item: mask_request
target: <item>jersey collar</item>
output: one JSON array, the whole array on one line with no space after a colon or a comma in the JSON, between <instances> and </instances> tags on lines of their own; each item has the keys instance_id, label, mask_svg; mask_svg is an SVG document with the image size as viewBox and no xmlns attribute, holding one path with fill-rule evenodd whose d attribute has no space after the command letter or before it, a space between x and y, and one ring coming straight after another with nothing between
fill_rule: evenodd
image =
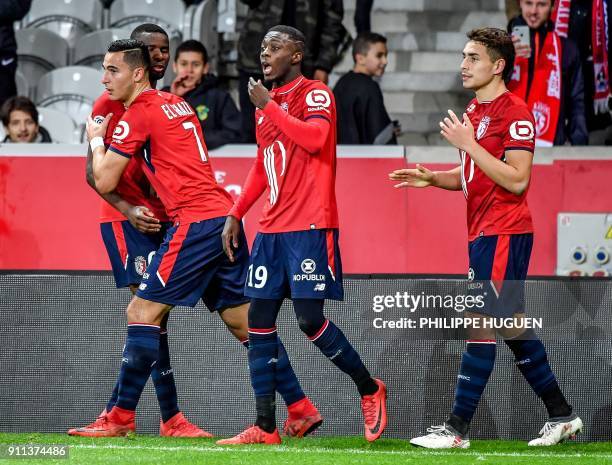
<instances>
[{"instance_id":1,"label":"jersey collar","mask_svg":"<svg viewBox=\"0 0 612 465\"><path fill-rule=\"evenodd\" d=\"M156 91L156 89L152 88L148 88L150 89L146 89L139 94L132 102L132 104L140 99L141 99L142 96L147 95L152 92ZM124 106L127 110L127 106L126 108L124 103Z\"/></svg>"},{"instance_id":2,"label":"jersey collar","mask_svg":"<svg viewBox=\"0 0 612 465\"><path fill-rule=\"evenodd\" d=\"M304 79L304 77L305 76L301 75L297 77L292 81L280 87L273 89L273 91L274 95L284 95L289 93L299 86L299 85Z\"/></svg>"},{"instance_id":3,"label":"jersey collar","mask_svg":"<svg viewBox=\"0 0 612 465\"><path fill-rule=\"evenodd\" d=\"M503 93L499 95L492 100L485 100L477 102L480 104L489 104L493 102L503 96L510 92L509 91L507 88Z\"/></svg>"}]
</instances>

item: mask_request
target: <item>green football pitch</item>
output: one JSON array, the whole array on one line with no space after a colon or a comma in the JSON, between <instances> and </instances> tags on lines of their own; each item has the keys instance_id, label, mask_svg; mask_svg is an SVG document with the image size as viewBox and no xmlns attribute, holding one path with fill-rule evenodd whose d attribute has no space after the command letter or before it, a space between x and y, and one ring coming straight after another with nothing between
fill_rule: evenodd
<instances>
[{"instance_id":1,"label":"green football pitch","mask_svg":"<svg viewBox=\"0 0 612 465\"><path fill-rule=\"evenodd\" d=\"M513 441L472 441L472 446L469 450L430 451L414 448L406 441L393 439L382 439L372 444L367 443L362 437L314 437L297 440L284 439L281 446L252 446L228 447L216 446L213 439L176 439L147 436L134 436L126 438L75 438L60 434L19 434L1 433L0 438L0 455L5 457L9 445L46 444L65 445L69 447L67 459L54 460L50 458L36 459L27 458L13 459L0 459L1 464L48 464L55 463L60 465L87 464L157 464L170 465L179 464L228 465L233 464L260 465L288 464L292 465L397 464L441 465L450 464L456 465L471 464L480 465L519 464L538 465L573 464L612 464L612 443L568 443L549 448L528 448L525 442Z\"/></svg>"}]
</instances>

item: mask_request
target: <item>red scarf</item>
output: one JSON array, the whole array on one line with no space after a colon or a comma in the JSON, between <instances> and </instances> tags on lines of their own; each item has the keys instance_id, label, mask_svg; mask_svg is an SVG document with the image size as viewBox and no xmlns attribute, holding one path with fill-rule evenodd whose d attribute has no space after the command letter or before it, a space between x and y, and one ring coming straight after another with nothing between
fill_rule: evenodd
<instances>
[{"instance_id":1,"label":"red scarf","mask_svg":"<svg viewBox=\"0 0 612 465\"><path fill-rule=\"evenodd\" d=\"M552 11L551 15L551 19L555 26L555 32L560 36L566 38L568 37L569 24L571 4L571 0L558 0L555 4Z\"/></svg>"},{"instance_id":2,"label":"red scarf","mask_svg":"<svg viewBox=\"0 0 612 465\"><path fill-rule=\"evenodd\" d=\"M560 112L561 98L561 60L562 54L561 41L556 31L548 31L542 49L538 51L540 42L537 31L535 36L534 73L531 83L531 88L527 89L529 66L529 58L517 57L514 66L514 71L508 86L511 91L526 101L534 116L536 127L536 146L552 146L554 141Z\"/></svg>"},{"instance_id":3,"label":"red scarf","mask_svg":"<svg viewBox=\"0 0 612 465\"><path fill-rule=\"evenodd\" d=\"M593 0L592 9L592 43L594 74L595 78L594 114L603 114L608 112L608 100L611 94L610 89L608 64L607 27L607 0Z\"/></svg>"}]
</instances>

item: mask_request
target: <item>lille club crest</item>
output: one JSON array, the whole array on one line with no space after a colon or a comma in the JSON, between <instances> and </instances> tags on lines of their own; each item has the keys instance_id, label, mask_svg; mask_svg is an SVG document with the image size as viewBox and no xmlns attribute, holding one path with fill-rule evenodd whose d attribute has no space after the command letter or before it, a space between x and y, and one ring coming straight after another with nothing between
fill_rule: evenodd
<instances>
[{"instance_id":1,"label":"lille club crest","mask_svg":"<svg viewBox=\"0 0 612 465\"><path fill-rule=\"evenodd\" d=\"M137 256L135 259L134 266L135 264L135 269L138 275L142 276L146 270L147 264L145 257L141 256Z\"/></svg>"},{"instance_id":2,"label":"lille club crest","mask_svg":"<svg viewBox=\"0 0 612 465\"><path fill-rule=\"evenodd\" d=\"M490 123L490 117L486 116L484 117L483 117L478 126L476 136L477 140L480 140L485 134Z\"/></svg>"},{"instance_id":3,"label":"lille club crest","mask_svg":"<svg viewBox=\"0 0 612 465\"><path fill-rule=\"evenodd\" d=\"M545 134L548 130L550 122L550 107L546 104L542 102L538 102L533 105L532 111L536 125L536 135L539 136Z\"/></svg>"}]
</instances>

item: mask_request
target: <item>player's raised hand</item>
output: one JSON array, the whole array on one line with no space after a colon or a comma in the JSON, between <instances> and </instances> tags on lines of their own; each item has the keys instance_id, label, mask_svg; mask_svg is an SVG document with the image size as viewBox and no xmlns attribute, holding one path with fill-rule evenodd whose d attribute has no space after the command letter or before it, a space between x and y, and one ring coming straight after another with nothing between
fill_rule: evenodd
<instances>
[{"instance_id":1,"label":"player's raised hand","mask_svg":"<svg viewBox=\"0 0 612 465\"><path fill-rule=\"evenodd\" d=\"M389 178L394 181L400 181L400 183L393 186L396 188L410 187L421 188L427 187L434 184L435 175L436 174L418 163L415 169L401 169L393 171L389 174Z\"/></svg>"},{"instance_id":2,"label":"player's raised hand","mask_svg":"<svg viewBox=\"0 0 612 465\"><path fill-rule=\"evenodd\" d=\"M136 206L131 208L126 212L126 216L130 223L139 231L146 234L151 234L159 232L161 228L160 220L155 217L154 213L145 206Z\"/></svg>"},{"instance_id":3,"label":"player's raised hand","mask_svg":"<svg viewBox=\"0 0 612 465\"><path fill-rule=\"evenodd\" d=\"M250 76L248 86L248 91L250 99L254 106L258 108L263 109L266 105L271 99L268 90L264 86L260 79L256 81Z\"/></svg>"},{"instance_id":4,"label":"player's raised hand","mask_svg":"<svg viewBox=\"0 0 612 465\"><path fill-rule=\"evenodd\" d=\"M114 113L110 113L101 121L95 121L90 115L87 120L86 126L86 130L88 141L90 141L95 137L105 137L108 125Z\"/></svg>"},{"instance_id":5,"label":"player's raised hand","mask_svg":"<svg viewBox=\"0 0 612 465\"><path fill-rule=\"evenodd\" d=\"M452 145L461 150L470 151L469 149L475 140L474 132L474 128L469 118L465 112L463 115L463 121L460 121L455 113L450 109L448 110L449 116L439 123L441 129L440 134Z\"/></svg>"},{"instance_id":6,"label":"player's raised hand","mask_svg":"<svg viewBox=\"0 0 612 465\"><path fill-rule=\"evenodd\" d=\"M227 216L222 235L222 243L224 251L227 256L231 262L235 261L233 250L238 248L239 244L240 223L238 219L230 215L231 216Z\"/></svg>"}]
</instances>

